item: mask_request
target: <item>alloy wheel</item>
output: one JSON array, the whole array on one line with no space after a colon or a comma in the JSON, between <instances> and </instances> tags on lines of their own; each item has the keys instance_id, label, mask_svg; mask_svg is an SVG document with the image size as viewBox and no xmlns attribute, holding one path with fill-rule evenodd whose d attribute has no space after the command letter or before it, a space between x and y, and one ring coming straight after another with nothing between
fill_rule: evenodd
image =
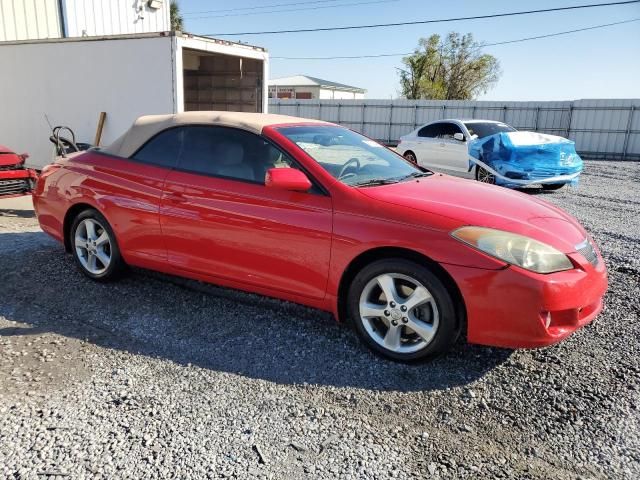
<instances>
[{"instance_id":1,"label":"alloy wheel","mask_svg":"<svg viewBox=\"0 0 640 480\"><path fill-rule=\"evenodd\" d=\"M359 312L364 328L370 337L380 346L395 353L412 353L421 350L429 345L435 336L439 325L439 311L431 292L419 281L409 276L396 273L385 273L375 277L368 282L361 294L359 304Z\"/></svg>"},{"instance_id":2,"label":"alloy wheel","mask_svg":"<svg viewBox=\"0 0 640 480\"><path fill-rule=\"evenodd\" d=\"M417 160L414 154L412 153L406 153L404 156L407 160L415 164L417 164Z\"/></svg>"},{"instance_id":3,"label":"alloy wheel","mask_svg":"<svg viewBox=\"0 0 640 480\"><path fill-rule=\"evenodd\" d=\"M481 167L478 167L477 175L477 179L479 182L491 184L495 184L496 180L494 175L490 172Z\"/></svg>"},{"instance_id":4,"label":"alloy wheel","mask_svg":"<svg viewBox=\"0 0 640 480\"><path fill-rule=\"evenodd\" d=\"M82 266L89 272L94 275L100 275L106 271L111 263L112 259L112 249L111 240L107 231L98 221L92 218L86 218L79 223L76 229L74 239L74 243L76 255Z\"/></svg>"}]
</instances>

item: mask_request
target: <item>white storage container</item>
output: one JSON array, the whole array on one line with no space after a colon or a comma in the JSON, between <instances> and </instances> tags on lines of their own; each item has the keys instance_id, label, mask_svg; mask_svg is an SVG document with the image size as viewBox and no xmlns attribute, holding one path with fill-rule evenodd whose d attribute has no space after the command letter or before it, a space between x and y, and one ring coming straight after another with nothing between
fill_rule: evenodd
<instances>
[{"instance_id":1,"label":"white storage container","mask_svg":"<svg viewBox=\"0 0 640 480\"><path fill-rule=\"evenodd\" d=\"M14 151L27 152L31 155L26 163L38 169L52 160L53 146L48 140L51 130L50 125L67 125L75 131L77 141L93 143L100 112L107 112L101 143L107 144L123 133L138 116L148 114L177 113L190 110L220 110L258 112L267 112L268 54L264 48L171 32L145 34L4 42L0 42L0 143L11 147Z\"/></svg>"}]
</instances>

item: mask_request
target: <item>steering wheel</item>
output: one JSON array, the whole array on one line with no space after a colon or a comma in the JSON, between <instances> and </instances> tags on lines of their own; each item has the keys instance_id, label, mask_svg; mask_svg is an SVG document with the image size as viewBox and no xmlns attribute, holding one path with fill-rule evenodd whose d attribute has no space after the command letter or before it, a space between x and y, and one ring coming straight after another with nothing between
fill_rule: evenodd
<instances>
[{"instance_id":1,"label":"steering wheel","mask_svg":"<svg viewBox=\"0 0 640 480\"><path fill-rule=\"evenodd\" d=\"M350 168L355 168L357 172L360 168L360 163L358 159L354 157L350 159L345 163L341 169L337 178L340 179L338 180L343 179L346 175L347 170ZM355 175L355 173L350 173L350 175ZM352 164L355 164L355 167L352 166Z\"/></svg>"},{"instance_id":2,"label":"steering wheel","mask_svg":"<svg viewBox=\"0 0 640 480\"><path fill-rule=\"evenodd\" d=\"M53 128L53 134L49 138L51 142L55 145L57 150L57 154L65 157L68 149L72 152L79 152L80 148L76 145L75 136L74 132L68 127L64 126L57 126ZM60 136L60 131L65 130L69 132L71 136L71 141L67 138Z\"/></svg>"},{"instance_id":3,"label":"steering wheel","mask_svg":"<svg viewBox=\"0 0 640 480\"><path fill-rule=\"evenodd\" d=\"M52 137L51 135L50 140L57 145L58 145L57 141L58 142L67 150L71 150L72 152L76 152L80 151L79 147L73 142L70 140L64 137L59 136L57 139L53 135Z\"/></svg>"}]
</instances>

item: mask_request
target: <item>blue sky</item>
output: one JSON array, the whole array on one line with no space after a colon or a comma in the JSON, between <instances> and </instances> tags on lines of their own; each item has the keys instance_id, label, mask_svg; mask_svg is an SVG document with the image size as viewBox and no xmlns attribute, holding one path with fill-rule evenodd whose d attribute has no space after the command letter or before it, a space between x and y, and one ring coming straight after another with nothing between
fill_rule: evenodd
<instances>
[{"instance_id":1,"label":"blue sky","mask_svg":"<svg viewBox=\"0 0 640 480\"><path fill-rule=\"evenodd\" d=\"M585 98L640 98L640 22L614 26L552 38L485 48L486 52L496 56L501 64L503 75L495 87L480 98L488 100L566 100ZM595 0L529 1L512 2L495 0L475 1L450 0L443 2L420 0L237 0L233 2L204 0L178 0L185 19L185 31L196 34L258 31L396 22L466 16L593 3L601 3ZM489 43L582 28L640 17L640 3L628 5L472 21L358 30L270 35L226 36L222 38L266 47L272 56L332 56L411 52L420 38L435 33L444 35L450 31L473 34L477 40ZM349 60L271 60L271 78L299 74L305 74L361 87L367 89L367 98L389 98L398 96L399 85L396 67L401 67L401 57ZM255 8L269 5L299 3L285 7ZM218 12L194 14L189 13L214 10ZM264 13L275 10L279 13Z\"/></svg>"}]
</instances>

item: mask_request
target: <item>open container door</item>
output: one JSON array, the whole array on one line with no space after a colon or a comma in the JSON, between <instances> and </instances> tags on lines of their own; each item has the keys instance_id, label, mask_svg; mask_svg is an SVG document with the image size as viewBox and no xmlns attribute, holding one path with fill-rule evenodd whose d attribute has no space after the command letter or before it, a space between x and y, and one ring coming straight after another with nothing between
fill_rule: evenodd
<instances>
[{"instance_id":1,"label":"open container door","mask_svg":"<svg viewBox=\"0 0 640 480\"><path fill-rule=\"evenodd\" d=\"M177 41L176 61L177 89L177 111L212 111L266 112L266 86L268 55L262 48L207 38L178 36Z\"/></svg>"}]
</instances>

